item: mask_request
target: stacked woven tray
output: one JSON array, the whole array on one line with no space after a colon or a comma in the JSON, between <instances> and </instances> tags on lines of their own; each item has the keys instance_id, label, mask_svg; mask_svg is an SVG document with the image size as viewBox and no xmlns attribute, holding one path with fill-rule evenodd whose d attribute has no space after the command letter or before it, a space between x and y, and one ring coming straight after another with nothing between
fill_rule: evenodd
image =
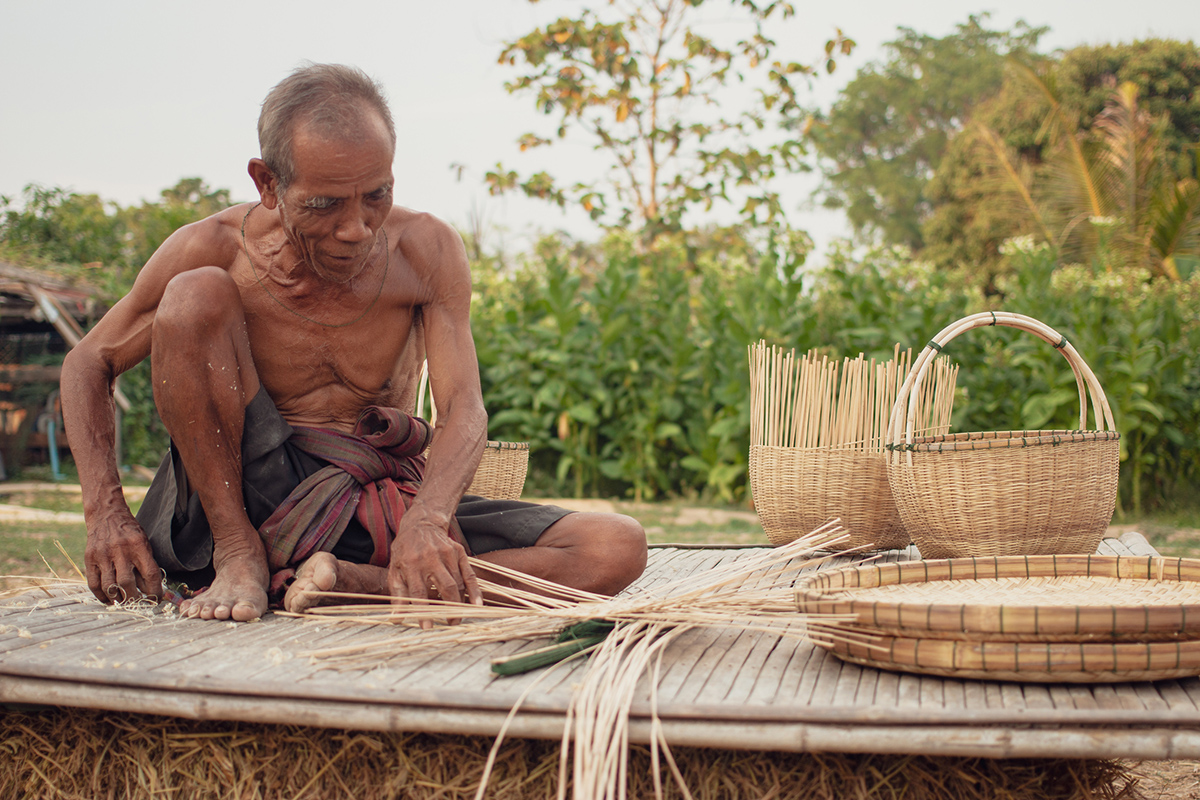
<instances>
[{"instance_id":1,"label":"stacked woven tray","mask_svg":"<svg viewBox=\"0 0 1200 800\"><path fill-rule=\"evenodd\" d=\"M1200 674L1200 560L1156 557L1044 555L951 559L869 564L814 573L796 584L796 603L802 613L840 616L842 620L810 623L810 637L844 660L867 666L948 677L1041 682L1114 682L1170 679Z\"/></svg>"}]
</instances>

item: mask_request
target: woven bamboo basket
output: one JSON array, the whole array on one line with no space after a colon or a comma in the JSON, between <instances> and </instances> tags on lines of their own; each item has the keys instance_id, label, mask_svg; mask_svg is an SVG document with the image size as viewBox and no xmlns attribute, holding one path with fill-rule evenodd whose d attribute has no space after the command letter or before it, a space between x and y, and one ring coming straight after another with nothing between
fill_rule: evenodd
<instances>
[{"instance_id":1,"label":"woven bamboo basket","mask_svg":"<svg viewBox=\"0 0 1200 800\"><path fill-rule=\"evenodd\" d=\"M925 558L937 558L1094 552L1112 518L1117 490L1119 439L1107 399L1095 375L1068 341L1056 331L1031 317L1005 312L986 312L965 318L943 329L925 348L909 372L892 411L887 443L889 484L904 526ZM948 342L974 328L999 325L1030 332L1060 351L1074 372L1080 399L1079 430L983 432L924 436L914 435L918 396L932 361ZM1087 431L1089 399L1099 429Z\"/></svg>"},{"instance_id":2,"label":"woven bamboo basket","mask_svg":"<svg viewBox=\"0 0 1200 800\"><path fill-rule=\"evenodd\" d=\"M848 547L867 549L892 549L906 546L910 541L890 492L883 442L889 414L911 355L896 348L893 360L883 363L865 362L863 358L841 360L817 359L811 352L803 357L761 344L749 348L751 385L751 442L748 464L753 503L769 543L778 546L792 541L833 519L839 519L849 534ZM956 369L940 364L921 407L922 419L932 418L933 431L948 431Z\"/></svg>"},{"instance_id":3,"label":"woven bamboo basket","mask_svg":"<svg viewBox=\"0 0 1200 800\"><path fill-rule=\"evenodd\" d=\"M862 665L948 677L1030 681L1107 682L1175 678L1200 674L1200 560L1156 557L1141 558L1074 555L935 560L866 565L810 574L795 586L797 609L805 614L838 615L812 624L809 636L841 658Z\"/></svg>"},{"instance_id":4,"label":"woven bamboo basket","mask_svg":"<svg viewBox=\"0 0 1200 800\"><path fill-rule=\"evenodd\" d=\"M492 499L520 499L528 468L529 446L527 442L510 442L487 440L479 466L466 493ZM428 380L428 366L427 361L422 367L418 390L416 415L422 418ZM431 424L436 424L437 411L430 393L429 398Z\"/></svg>"},{"instance_id":5,"label":"woven bamboo basket","mask_svg":"<svg viewBox=\"0 0 1200 800\"><path fill-rule=\"evenodd\" d=\"M776 546L790 542L836 517L851 535L846 546L892 549L908 546L909 538L890 493L884 456L876 453L822 449L803 449L755 444L750 447L749 474L756 512L769 542Z\"/></svg>"}]
</instances>

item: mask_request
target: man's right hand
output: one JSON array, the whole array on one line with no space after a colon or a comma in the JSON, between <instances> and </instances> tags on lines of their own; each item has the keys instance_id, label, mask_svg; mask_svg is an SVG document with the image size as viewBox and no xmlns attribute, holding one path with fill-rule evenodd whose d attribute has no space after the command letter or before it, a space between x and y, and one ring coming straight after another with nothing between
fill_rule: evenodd
<instances>
[{"instance_id":1,"label":"man's right hand","mask_svg":"<svg viewBox=\"0 0 1200 800\"><path fill-rule=\"evenodd\" d=\"M159 599L164 596L161 572L153 557L148 538L133 516L127 512L114 514L89 525L84 559L88 585L93 594L102 602L111 603L144 596Z\"/></svg>"}]
</instances>

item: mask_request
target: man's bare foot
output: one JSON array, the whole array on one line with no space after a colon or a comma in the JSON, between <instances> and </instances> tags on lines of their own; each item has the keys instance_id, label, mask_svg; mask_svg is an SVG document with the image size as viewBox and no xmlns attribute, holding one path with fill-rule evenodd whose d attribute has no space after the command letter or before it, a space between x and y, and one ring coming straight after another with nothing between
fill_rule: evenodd
<instances>
[{"instance_id":1,"label":"man's bare foot","mask_svg":"<svg viewBox=\"0 0 1200 800\"><path fill-rule=\"evenodd\" d=\"M247 621L259 618L267 610L267 597L266 590L268 575L265 561L259 565L254 559L231 558L225 560L217 569L213 583L202 593L181 603L180 614L184 617L224 620Z\"/></svg>"},{"instance_id":2,"label":"man's bare foot","mask_svg":"<svg viewBox=\"0 0 1200 800\"><path fill-rule=\"evenodd\" d=\"M313 592L326 592L333 591L337 585L339 561L329 552L318 552L307 559L297 569L294 580L285 593L283 604L285 610L295 613L301 613L320 603L321 599Z\"/></svg>"},{"instance_id":3,"label":"man's bare foot","mask_svg":"<svg viewBox=\"0 0 1200 800\"><path fill-rule=\"evenodd\" d=\"M335 591L346 593L380 595L381 602L387 595L387 570L384 568L338 560L329 552L318 552L307 559L298 567L294 581L288 589L283 600L284 609L294 613L300 613L314 606L336 601L321 598L314 593Z\"/></svg>"}]
</instances>

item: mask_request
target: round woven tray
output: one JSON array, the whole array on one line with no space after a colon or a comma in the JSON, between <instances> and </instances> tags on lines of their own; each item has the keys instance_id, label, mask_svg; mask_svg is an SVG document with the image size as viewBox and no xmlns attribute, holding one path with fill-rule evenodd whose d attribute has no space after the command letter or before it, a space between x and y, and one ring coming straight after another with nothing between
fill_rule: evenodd
<instances>
[{"instance_id":1,"label":"round woven tray","mask_svg":"<svg viewBox=\"0 0 1200 800\"><path fill-rule=\"evenodd\" d=\"M1174 679L1200 674L1200 641L1105 643L1059 642L971 642L941 639L862 635L849 638L842 636L823 642L841 659L865 666L955 678L1036 682L1075 682L1102 683Z\"/></svg>"},{"instance_id":2,"label":"round woven tray","mask_svg":"<svg viewBox=\"0 0 1200 800\"><path fill-rule=\"evenodd\" d=\"M1200 560L1156 557L1051 555L933 560L871 564L811 574L795 586L797 608L804 613L844 615L849 618L841 627L878 634L976 641L1032 641L1121 642L1200 638Z\"/></svg>"}]
</instances>

